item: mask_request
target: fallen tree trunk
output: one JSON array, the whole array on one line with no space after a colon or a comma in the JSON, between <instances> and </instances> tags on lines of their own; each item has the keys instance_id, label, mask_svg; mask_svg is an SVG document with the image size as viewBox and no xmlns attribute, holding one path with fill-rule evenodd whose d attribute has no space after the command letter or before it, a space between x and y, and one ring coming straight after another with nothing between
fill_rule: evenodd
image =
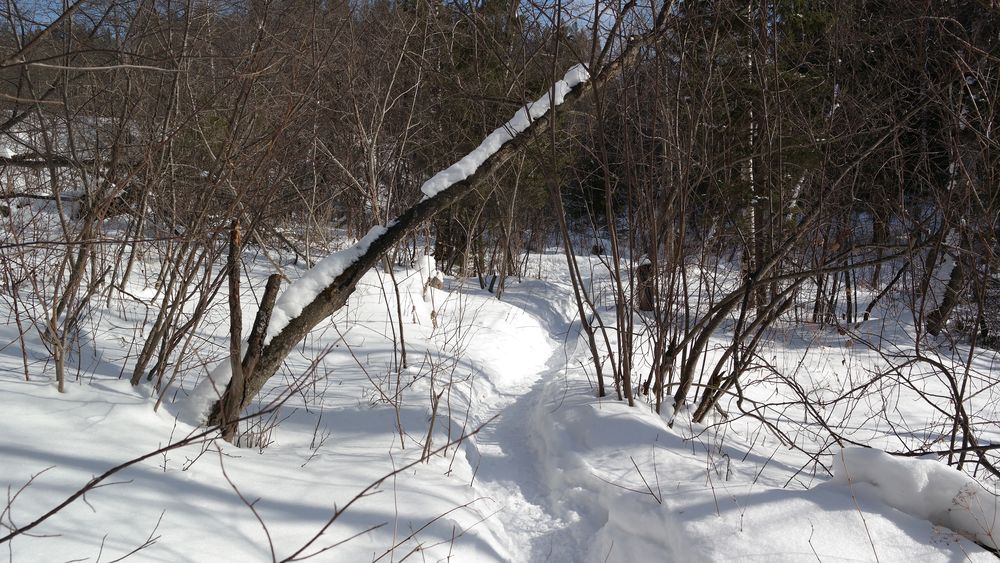
<instances>
[{"instance_id":1,"label":"fallen tree trunk","mask_svg":"<svg viewBox=\"0 0 1000 563\"><path fill-rule=\"evenodd\" d=\"M557 108L575 103L588 93L605 85L635 61L643 48L649 45L663 32L673 1L668 1L661 6L650 30L633 38L615 59L595 70L590 78L576 66L551 88L548 95L519 111L507 126L511 126L523 115L529 122L504 138L503 128L498 129L475 150L453 166L433 177L422 188L426 197L405 211L384 228L376 228L354 246L338 254L343 269L282 326L282 319L268 331L269 335L253 373L244 378L238 403L241 409L246 407L260 391L268 379L275 374L294 347L319 323L343 307L364 274L381 260L383 255L420 225L472 192L496 170L547 132L552 125ZM219 364L192 395L188 411L201 423L220 424L222 410L217 404L238 391L230 384L227 361ZM294 283L286 292L291 309L297 309ZM609 41L599 61L611 50ZM473 169L467 169L470 157L476 162ZM328 268L338 268L335 259ZM323 268L322 262L314 270ZM628 9L636 4L630 1ZM237 402L233 396L228 401Z\"/></svg>"}]
</instances>

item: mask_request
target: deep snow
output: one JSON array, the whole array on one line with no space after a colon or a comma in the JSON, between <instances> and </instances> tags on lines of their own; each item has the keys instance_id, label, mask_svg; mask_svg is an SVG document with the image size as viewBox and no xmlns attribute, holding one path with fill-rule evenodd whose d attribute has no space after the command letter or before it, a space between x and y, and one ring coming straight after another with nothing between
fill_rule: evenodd
<instances>
[{"instance_id":1,"label":"deep snow","mask_svg":"<svg viewBox=\"0 0 1000 563\"><path fill-rule=\"evenodd\" d=\"M267 390L261 406L284 394L291 397L274 415L252 423L256 442L268 447L236 447L217 440L174 450L123 471L34 530L4 545L12 561L113 560L154 539L132 558L145 561L262 561L286 558L308 542L332 515L376 479L418 459L430 430L432 449L460 442L392 477L349 508L305 554L354 538L314 557L319 561L398 561L408 556L428 561L922 561L993 560L993 556L958 533L965 532L988 544L996 528L996 496L937 461L888 457L873 450L832 450L824 459L833 477L744 418L725 424L693 425L682 411L671 421L643 403L633 409L611 398L596 398L561 254L531 256L540 278L509 284L503 300L450 278L442 291L426 285L430 264L395 274L401 283L409 368L398 370L395 305L387 276L372 270L346 308L314 331ZM31 382L22 381L21 352L13 323L0 328L0 410L4 432L0 447L0 482L10 488L12 500L0 523L22 525L47 511L97 473L197 431L176 416L201 378L197 369L183 376L176 396L155 413L149 391L118 378L131 360L121 343L133 337L140 305L124 300L104 310L84 332L77 379L65 395L55 392L48 358L36 336L28 335ZM802 382L847 381L859 363L873 361L869 351L836 345L838 336L823 334L803 353L800 335L772 345L778 365L805 366ZM225 357L224 322L202 353L205 366ZM262 265L244 285L262 284L267 272ZM886 429L860 426L858 431L877 439ZM595 282L601 283L601 266L592 261ZM144 296L141 280L131 293Z\"/></svg>"}]
</instances>

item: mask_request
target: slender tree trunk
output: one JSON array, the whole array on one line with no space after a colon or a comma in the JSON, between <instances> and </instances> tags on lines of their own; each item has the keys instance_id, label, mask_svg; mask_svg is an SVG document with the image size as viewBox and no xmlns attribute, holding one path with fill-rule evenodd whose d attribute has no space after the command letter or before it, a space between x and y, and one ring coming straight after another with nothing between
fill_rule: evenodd
<instances>
[{"instance_id":1,"label":"slender tree trunk","mask_svg":"<svg viewBox=\"0 0 1000 563\"><path fill-rule=\"evenodd\" d=\"M241 364L242 322L242 315L240 299L240 263L241 243L240 224L238 219L234 219L231 229L227 267L229 296L230 326L230 368L232 372L232 377L228 388L233 388L233 394L241 395L244 387L244 375ZM223 437L226 441L233 442L238 430L238 412L229 412L237 401L223 401L223 419L225 423L222 430Z\"/></svg>"}]
</instances>

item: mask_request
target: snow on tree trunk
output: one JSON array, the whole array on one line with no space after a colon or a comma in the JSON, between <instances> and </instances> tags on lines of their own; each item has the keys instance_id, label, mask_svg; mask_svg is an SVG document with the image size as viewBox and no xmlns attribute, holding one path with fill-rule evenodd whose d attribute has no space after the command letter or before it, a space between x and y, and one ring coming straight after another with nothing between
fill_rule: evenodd
<instances>
[{"instance_id":1,"label":"snow on tree trunk","mask_svg":"<svg viewBox=\"0 0 1000 563\"><path fill-rule=\"evenodd\" d=\"M424 198L387 225L373 227L365 237L347 249L329 255L281 294L274 308L264 342L265 346L255 370L245 379L241 408L245 408L266 382L278 369L291 349L317 324L342 307L360 279L385 252L420 224L460 199L505 161L548 128L555 108L582 95L590 76L584 65L575 65L542 97L520 109L508 122L486 137L478 147L450 167L432 177L421 188ZM220 362L194 390L183 410L190 422L217 424L221 422L221 410L215 406L229 390L232 371L229 362Z\"/></svg>"}]
</instances>

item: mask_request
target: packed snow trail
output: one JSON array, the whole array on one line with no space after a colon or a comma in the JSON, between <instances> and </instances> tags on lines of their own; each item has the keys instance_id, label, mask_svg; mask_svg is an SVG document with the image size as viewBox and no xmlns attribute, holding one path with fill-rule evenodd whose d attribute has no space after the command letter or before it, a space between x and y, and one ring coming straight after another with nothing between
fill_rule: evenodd
<instances>
[{"instance_id":1,"label":"packed snow trail","mask_svg":"<svg viewBox=\"0 0 1000 563\"><path fill-rule=\"evenodd\" d=\"M508 551L512 561L580 561L586 558L585 544L579 541L580 527L588 523L572 510L564 510L548 487L549 480L540 461L545 452L539 451L534 422L542 405L540 399L548 386L561 375L576 353L579 325L570 320L574 310L569 287L551 282L527 281L509 288L501 301L491 299L474 313L473 323L484 333L471 338L465 353L480 374L474 385L473 411L478 422L493 420L472 439L477 455L470 455L469 461L476 469L474 487L483 495L491 498L498 503L497 518L509 539Z\"/></svg>"},{"instance_id":2,"label":"packed snow trail","mask_svg":"<svg viewBox=\"0 0 1000 563\"><path fill-rule=\"evenodd\" d=\"M641 401L635 408L611 399L598 399L583 366L587 363L569 285L551 280L510 285L501 302L491 298L480 308L482 333L472 338L466 352L480 374L471 396L477 421L497 417L473 439L479 456L469 455L469 463L476 468L475 489L500 504L496 517L507 543L507 560L520 562L675 561L797 561L818 556L822 561L901 561L912 557L924 561L989 560L993 557L960 535L868 495L858 498L850 488L837 485L790 489L785 481L799 470L781 451L758 452L726 425L693 428L685 418L676 430ZM933 469L953 471L935 462ZM549 268L557 256L546 256Z\"/></svg>"}]
</instances>

